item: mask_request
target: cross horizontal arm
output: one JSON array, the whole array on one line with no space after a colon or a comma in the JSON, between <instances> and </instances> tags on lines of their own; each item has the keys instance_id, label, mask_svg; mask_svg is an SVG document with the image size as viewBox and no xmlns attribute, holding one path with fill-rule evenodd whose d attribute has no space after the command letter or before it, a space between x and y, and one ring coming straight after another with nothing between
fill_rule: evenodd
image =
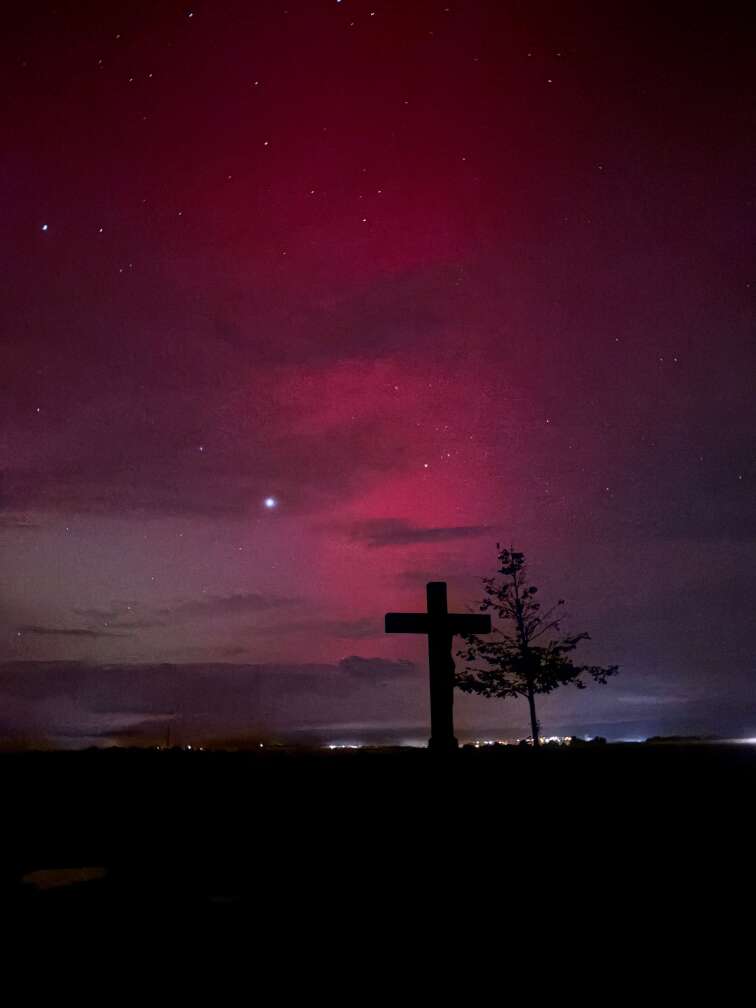
<instances>
[{"instance_id":1,"label":"cross horizontal arm","mask_svg":"<svg viewBox=\"0 0 756 1008\"><path fill-rule=\"evenodd\" d=\"M448 618L449 629L451 634L486 634L491 633L491 616L483 614L450 614Z\"/></svg>"},{"instance_id":2,"label":"cross horizontal arm","mask_svg":"<svg viewBox=\"0 0 756 1008\"><path fill-rule=\"evenodd\" d=\"M385 633L412 633L427 634L429 630L428 616L424 613L387 613L385 616Z\"/></svg>"},{"instance_id":3,"label":"cross horizontal arm","mask_svg":"<svg viewBox=\"0 0 756 1008\"><path fill-rule=\"evenodd\" d=\"M424 613L387 613L385 617L385 633L406 633L427 634L432 630L446 630L450 635L459 634L486 634L491 632L491 619L489 615L467 614L448 614L439 625Z\"/></svg>"}]
</instances>

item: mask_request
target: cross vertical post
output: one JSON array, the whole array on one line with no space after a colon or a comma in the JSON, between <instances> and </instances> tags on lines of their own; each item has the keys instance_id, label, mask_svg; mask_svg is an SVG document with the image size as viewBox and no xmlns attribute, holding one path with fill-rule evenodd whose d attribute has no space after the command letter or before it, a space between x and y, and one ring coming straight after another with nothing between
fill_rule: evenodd
<instances>
[{"instance_id":1,"label":"cross vertical post","mask_svg":"<svg viewBox=\"0 0 756 1008\"><path fill-rule=\"evenodd\" d=\"M458 742L454 734L453 714L454 664L451 654L452 638L448 626L447 586L445 582L429 582L426 587L428 622L428 644L431 723L431 736L428 744L430 749L445 750L458 748Z\"/></svg>"}]
</instances>

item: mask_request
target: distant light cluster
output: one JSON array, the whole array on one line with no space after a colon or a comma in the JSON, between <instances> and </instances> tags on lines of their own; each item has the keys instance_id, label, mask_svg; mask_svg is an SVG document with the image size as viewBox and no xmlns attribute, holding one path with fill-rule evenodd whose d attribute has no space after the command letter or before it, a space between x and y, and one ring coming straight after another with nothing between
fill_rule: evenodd
<instances>
[{"instance_id":1,"label":"distant light cluster","mask_svg":"<svg viewBox=\"0 0 756 1008\"><path fill-rule=\"evenodd\" d=\"M525 743L532 745L533 741L532 737L525 738L505 739L494 739L476 740L469 744L476 748L480 748L492 746L516 746ZM570 735L568 736L556 736L542 737L538 740L540 745L550 744L567 745L571 745L575 737Z\"/></svg>"}]
</instances>

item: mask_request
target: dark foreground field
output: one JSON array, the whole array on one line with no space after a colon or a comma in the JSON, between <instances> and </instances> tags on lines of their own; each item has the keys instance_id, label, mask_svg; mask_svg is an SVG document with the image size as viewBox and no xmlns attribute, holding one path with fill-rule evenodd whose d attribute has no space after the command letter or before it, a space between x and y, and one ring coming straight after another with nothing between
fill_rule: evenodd
<instances>
[{"instance_id":1,"label":"dark foreground field","mask_svg":"<svg viewBox=\"0 0 756 1008\"><path fill-rule=\"evenodd\" d=\"M65 919L80 913L102 922L110 915L171 920L240 918L274 928L295 920L309 929L333 926L359 929L377 923L472 919L482 912L563 920L586 913L599 919L609 910L641 915L719 892L731 898L750 886L752 850L750 820L756 780L756 747L743 744L589 746L537 752L515 749L463 751L442 760L423 750L302 753L244 753L121 751L3 755L0 760L3 788L2 898L16 919ZM31 883L43 870L76 867L98 869L90 881L44 889Z\"/></svg>"}]
</instances>

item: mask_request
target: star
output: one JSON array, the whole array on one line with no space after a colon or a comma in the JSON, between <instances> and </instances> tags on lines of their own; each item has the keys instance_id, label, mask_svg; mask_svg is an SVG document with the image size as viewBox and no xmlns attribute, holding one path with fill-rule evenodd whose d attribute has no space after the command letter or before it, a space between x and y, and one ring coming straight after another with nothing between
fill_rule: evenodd
<instances>
[{"instance_id":1,"label":"star","mask_svg":"<svg viewBox=\"0 0 756 1008\"><path fill-rule=\"evenodd\" d=\"M267 497L264 501L264 506L268 509L274 509L277 505L277 500L273 497Z\"/></svg>"},{"instance_id":2,"label":"star","mask_svg":"<svg viewBox=\"0 0 756 1008\"><path fill-rule=\"evenodd\" d=\"M44 224L40 227L43 232L47 232L48 230L48 224Z\"/></svg>"}]
</instances>

